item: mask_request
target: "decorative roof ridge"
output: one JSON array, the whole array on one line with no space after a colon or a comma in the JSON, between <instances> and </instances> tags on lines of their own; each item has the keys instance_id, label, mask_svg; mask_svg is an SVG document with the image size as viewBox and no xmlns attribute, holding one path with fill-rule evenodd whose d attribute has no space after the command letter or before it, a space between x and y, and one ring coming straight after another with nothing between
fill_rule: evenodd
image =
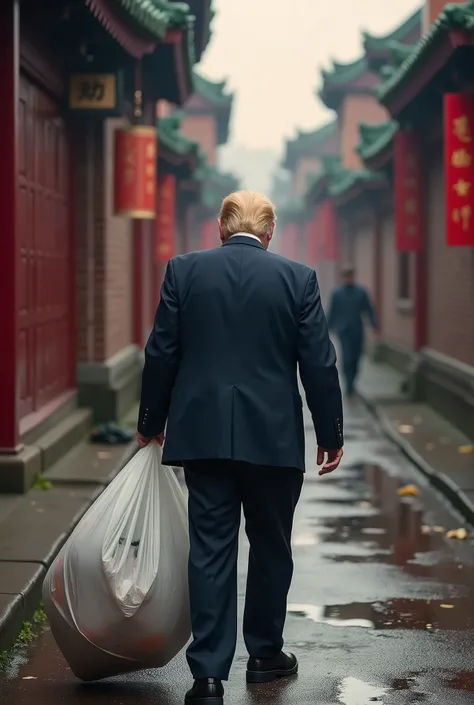
<instances>
[{"instance_id":1,"label":"decorative roof ridge","mask_svg":"<svg viewBox=\"0 0 474 705\"><path fill-rule=\"evenodd\" d=\"M474 30L474 0L467 0L462 4L447 4L429 29L414 46L410 54L392 74L389 78L380 85L376 90L380 102L384 103L403 81L406 77L422 60L425 54L442 33L455 29Z\"/></svg>"},{"instance_id":2,"label":"decorative roof ridge","mask_svg":"<svg viewBox=\"0 0 474 705\"><path fill-rule=\"evenodd\" d=\"M344 63L332 60L332 68L328 70L324 69L321 70L321 74L323 79L323 83L343 84L348 83L358 77L368 69L368 66L365 54L352 62Z\"/></svg>"},{"instance_id":3,"label":"decorative roof ridge","mask_svg":"<svg viewBox=\"0 0 474 705\"><path fill-rule=\"evenodd\" d=\"M158 142L162 144L172 151L183 156L190 154L198 154L199 150L199 145L196 141L188 139L181 131L182 111L176 111L168 117L160 118L157 122L157 126Z\"/></svg>"},{"instance_id":4,"label":"decorative roof ridge","mask_svg":"<svg viewBox=\"0 0 474 705\"><path fill-rule=\"evenodd\" d=\"M385 175L369 169L342 169L334 178L328 188L330 196L336 197L340 196L351 188L358 184L371 183L384 183L386 180Z\"/></svg>"},{"instance_id":5,"label":"decorative roof ridge","mask_svg":"<svg viewBox=\"0 0 474 705\"><path fill-rule=\"evenodd\" d=\"M195 93L200 95L210 102L216 105L229 105L233 100L233 92L226 92L228 79L226 78L220 81L214 81L203 76L195 70L193 72Z\"/></svg>"},{"instance_id":6,"label":"decorative roof ridge","mask_svg":"<svg viewBox=\"0 0 474 705\"><path fill-rule=\"evenodd\" d=\"M376 125L371 125L364 123L359 123L359 132L362 139L355 148L358 153L364 161L374 157L377 154L390 145L396 134L399 128L399 124L394 120L390 120Z\"/></svg>"},{"instance_id":7,"label":"decorative roof ridge","mask_svg":"<svg viewBox=\"0 0 474 705\"><path fill-rule=\"evenodd\" d=\"M334 178L342 169L342 164L340 155L333 154L335 155L323 155L321 160L322 164L321 168L316 172L312 172L307 175L306 185L305 200L308 201L311 197L311 193L319 184L325 180Z\"/></svg>"},{"instance_id":8,"label":"decorative roof ridge","mask_svg":"<svg viewBox=\"0 0 474 705\"><path fill-rule=\"evenodd\" d=\"M191 14L189 5L183 2L170 3L168 0L108 0L118 8L143 30L148 33L156 39L160 40L164 38L167 30L171 28L178 29L190 29L194 24L194 18Z\"/></svg>"},{"instance_id":9,"label":"decorative roof ridge","mask_svg":"<svg viewBox=\"0 0 474 705\"><path fill-rule=\"evenodd\" d=\"M369 53L371 51L384 49L390 41L402 41L417 25L421 25L423 8L419 8L393 30L385 35L374 35L367 31L362 32L364 50Z\"/></svg>"}]
</instances>

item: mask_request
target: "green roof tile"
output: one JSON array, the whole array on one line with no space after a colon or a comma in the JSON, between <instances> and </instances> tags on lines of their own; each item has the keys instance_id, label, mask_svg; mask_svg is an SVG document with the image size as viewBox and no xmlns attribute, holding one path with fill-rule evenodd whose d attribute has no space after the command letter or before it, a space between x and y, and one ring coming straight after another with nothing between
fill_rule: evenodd
<instances>
[{"instance_id":1,"label":"green roof tile","mask_svg":"<svg viewBox=\"0 0 474 705\"><path fill-rule=\"evenodd\" d=\"M393 140L399 126L397 122L393 120L388 121L377 125L372 125L361 123L359 129L361 139L360 143L356 146L356 150L364 161L372 158L388 147Z\"/></svg>"},{"instance_id":2,"label":"green roof tile","mask_svg":"<svg viewBox=\"0 0 474 705\"><path fill-rule=\"evenodd\" d=\"M215 82L205 78L195 71L194 72L194 91L216 106L227 106L231 104L233 99L233 94L226 91L227 87L227 81Z\"/></svg>"},{"instance_id":3,"label":"green roof tile","mask_svg":"<svg viewBox=\"0 0 474 705\"><path fill-rule=\"evenodd\" d=\"M345 64L334 61L332 61L332 68L329 70L322 70L323 84L341 85L346 84L351 82L363 74L368 70L368 65L365 56L353 62Z\"/></svg>"},{"instance_id":4,"label":"green roof tile","mask_svg":"<svg viewBox=\"0 0 474 705\"><path fill-rule=\"evenodd\" d=\"M321 184L326 179L331 179L342 170L340 155L324 155L322 158L322 168L318 171L309 174L307 178L307 188L305 197L306 201L311 200L311 192Z\"/></svg>"},{"instance_id":5,"label":"green roof tile","mask_svg":"<svg viewBox=\"0 0 474 705\"><path fill-rule=\"evenodd\" d=\"M337 119L332 121L314 130L308 131L304 131L298 130L296 137L286 141L286 148L282 163L285 168L290 169L294 168L296 162L301 156L310 155L313 151L317 150L319 145L323 145L326 140L336 134L338 126Z\"/></svg>"},{"instance_id":6,"label":"green roof tile","mask_svg":"<svg viewBox=\"0 0 474 705\"><path fill-rule=\"evenodd\" d=\"M453 29L461 29L474 32L474 0L469 0L463 4L450 4L445 6L443 10L427 32L414 47L409 56L405 59L397 70L378 88L377 93L380 101L385 104L390 98L417 69L422 65L431 49L443 34Z\"/></svg>"},{"instance_id":7,"label":"green roof tile","mask_svg":"<svg viewBox=\"0 0 474 705\"><path fill-rule=\"evenodd\" d=\"M159 120L157 126L158 143L163 145L171 151L182 156L197 154L199 150L198 143L185 137L181 130L182 113L177 111L170 116Z\"/></svg>"},{"instance_id":8,"label":"green roof tile","mask_svg":"<svg viewBox=\"0 0 474 705\"><path fill-rule=\"evenodd\" d=\"M363 32L363 44L365 52L378 51L388 49L388 44L392 41L401 42L413 31L419 26L421 32L422 10L418 9L392 32L386 35L380 36L373 35L368 32Z\"/></svg>"},{"instance_id":9,"label":"green roof tile","mask_svg":"<svg viewBox=\"0 0 474 705\"><path fill-rule=\"evenodd\" d=\"M293 195L277 209L278 222L284 225L287 222L304 219L307 213L306 205L304 201L301 197Z\"/></svg>"},{"instance_id":10,"label":"green roof tile","mask_svg":"<svg viewBox=\"0 0 474 705\"><path fill-rule=\"evenodd\" d=\"M358 184L381 182L379 183L385 183L385 176L377 172L369 170L351 170L343 169L334 177L329 187L329 194L334 197L339 197Z\"/></svg>"},{"instance_id":11,"label":"green roof tile","mask_svg":"<svg viewBox=\"0 0 474 705\"><path fill-rule=\"evenodd\" d=\"M171 3L166 0L109 0L124 12L131 21L148 33L158 39L163 39L168 28L188 29L193 26L194 19L190 14L190 7L185 3L181 2Z\"/></svg>"}]
</instances>

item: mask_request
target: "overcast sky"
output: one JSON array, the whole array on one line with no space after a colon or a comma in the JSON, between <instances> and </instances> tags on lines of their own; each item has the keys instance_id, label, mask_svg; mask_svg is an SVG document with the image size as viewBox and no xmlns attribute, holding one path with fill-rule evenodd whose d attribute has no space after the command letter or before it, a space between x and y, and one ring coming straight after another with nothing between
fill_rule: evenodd
<instances>
[{"instance_id":1,"label":"overcast sky","mask_svg":"<svg viewBox=\"0 0 474 705\"><path fill-rule=\"evenodd\" d=\"M421 4L412 0L398 0L390 2L386 0L213 0L218 14L213 21L213 38L200 65L202 73L213 79L228 77L231 88L236 91L232 129L232 144L254 148L281 149L283 139L294 134L295 127L312 128L325 121L330 114L314 96L314 90L320 81L320 68L328 65L331 57L344 62L357 58L361 53L361 30L366 29L373 33L382 34L390 31Z\"/></svg>"}]
</instances>

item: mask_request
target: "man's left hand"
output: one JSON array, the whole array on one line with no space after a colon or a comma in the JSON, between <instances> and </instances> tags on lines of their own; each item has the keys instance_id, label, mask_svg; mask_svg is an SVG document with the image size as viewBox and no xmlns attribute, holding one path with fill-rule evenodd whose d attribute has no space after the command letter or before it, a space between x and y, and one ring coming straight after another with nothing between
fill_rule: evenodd
<instances>
[{"instance_id":1,"label":"man's left hand","mask_svg":"<svg viewBox=\"0 0 474 705\"><path fill-rule=\"evenodd\" d=\"M137 431L136 438L140 448L143 448L153 441L155 441L161 446L163 446L165 438L164 432L158 435L159 436L147 437L143 436L140 432Z\"/></svg>"}]
</instances>

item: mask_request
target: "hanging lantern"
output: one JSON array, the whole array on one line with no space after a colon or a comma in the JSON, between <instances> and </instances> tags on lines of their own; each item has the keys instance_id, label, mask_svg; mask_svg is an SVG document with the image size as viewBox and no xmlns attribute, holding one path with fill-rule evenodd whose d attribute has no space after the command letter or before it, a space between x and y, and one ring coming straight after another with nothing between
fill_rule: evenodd
<instances>
[{"instance_id":1,"label":"hanging lantern","mask_svg":"<svg viewBox=\"0 0 474 705\"><path fill-rule=\"evenodd\" d=\"M149 126L137 125L129 128L117 130L115 134L115 214L137 219L155 219L157 145L156 128Z\"/></svg>"},{"instance_id":2,"label":"hanging lantern","mask_svg":"<svg viewBox=\"0 0 474 705\"><path fill-rule=\"evenodd\" d=\"M175 214L176 192L176 177L172 174L159 175L156 197L155 245L155 262L160 263L166 263L175 255Z\"/></svg>"}]
</instances>

